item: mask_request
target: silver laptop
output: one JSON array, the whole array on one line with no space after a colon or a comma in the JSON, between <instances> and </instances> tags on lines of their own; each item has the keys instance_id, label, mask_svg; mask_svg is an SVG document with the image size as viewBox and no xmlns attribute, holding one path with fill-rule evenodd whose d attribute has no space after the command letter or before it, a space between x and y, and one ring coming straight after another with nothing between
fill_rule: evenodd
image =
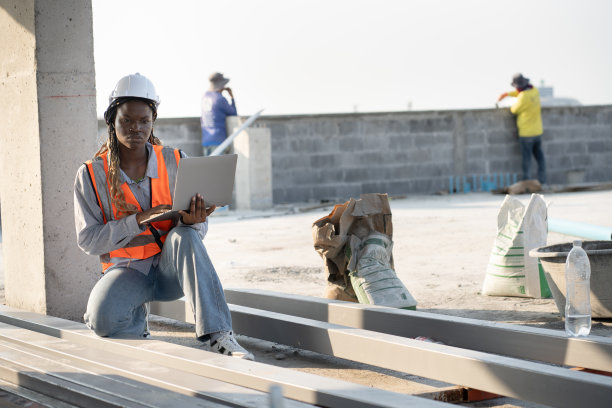
<instances>
[{"instance_id":1,"label":"silver laptop","mask_svg":"<svg viewBox=\"0 0 612 408\"><path fill-rule=\"evenodd\" d=\"M237 154L229 154L225 155L182 158L180 161L176 178L172 209L162 214L158 214L142 221L144 222L159 221L179 217L178 211L183 210L188 211L192 197L199 193L204 199L207 208L213 205L219 207L231 204L237 160Z\"/></svg>"}]
</instances>

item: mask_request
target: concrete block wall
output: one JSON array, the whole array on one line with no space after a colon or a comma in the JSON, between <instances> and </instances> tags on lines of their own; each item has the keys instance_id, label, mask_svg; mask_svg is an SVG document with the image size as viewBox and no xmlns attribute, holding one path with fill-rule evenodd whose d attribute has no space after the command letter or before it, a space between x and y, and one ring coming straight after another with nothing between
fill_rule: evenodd
<instances>
[{"instance_id":1,"label":"concrete block wall","mask_svg":"<svg viewBox=\"0 0 612 408\"><path fill-rule=\"evenodd\" d=\"M380 192L396 195L423 193L427 194L449 189L449 177L467 176L469 181L472 176L515 173L520 177L521 160L514 117L507 109L484 109L479 110L431 111L280 116L261 117L256 125L269 127L271 134L273 200L275 204L324 200L339 201L365 193ZM612 106L543 107L544 135L544 148L549 184L566 184L571 175L579 174L579 180L586 182L612 182ZM184 149L190 154L197 154L200 135L199 118L161 119L156 122L155 133L167 144ZM532 177L535 178L535 160L532 166Z\"/></svg>"}]
</instances>

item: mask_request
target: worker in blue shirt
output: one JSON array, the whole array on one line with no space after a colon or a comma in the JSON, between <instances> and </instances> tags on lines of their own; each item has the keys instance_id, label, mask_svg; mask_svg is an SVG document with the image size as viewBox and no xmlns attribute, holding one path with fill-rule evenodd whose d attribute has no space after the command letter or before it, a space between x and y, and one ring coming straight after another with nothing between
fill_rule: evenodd
<instances>
[{"instance_id":1,"label":"worker in blue shirt","mask_svg":"<svg viewBox=\"0 0 612 408\"><path fill-rule=\"evenodd\" d=\"M218 147L227 137L226 124L226 116L238 115L235 102L231 88L225 86L229 83L229 78L225 78L221 73L216 72L209 77L210 87L208 91L203 95L202 102L202 112L201 119L202 137L203 155L208 155ZM231 105L228 101L221 93L225 90L231 99Z\"/></svg>"}]
</instances>

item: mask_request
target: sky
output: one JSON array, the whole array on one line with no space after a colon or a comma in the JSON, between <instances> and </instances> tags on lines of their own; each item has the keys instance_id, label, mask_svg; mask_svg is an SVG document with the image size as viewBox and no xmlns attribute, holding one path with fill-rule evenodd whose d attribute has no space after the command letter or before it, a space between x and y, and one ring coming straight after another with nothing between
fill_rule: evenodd
<instances>
[{"instance_id":1,"label":"sky","mask_svg":"<svg viewBox=\"0 0 612 408\"><path fill-rule=\"evenodd\" d=\"M585 105L612 104L612 23L612 1L606 0L495 0L322 0L173 0L93 0L94 44L98 117L102 115L108 104L108 96L121 76L139 72L152 80L162 100L159 117L191 117L200 115L200 98L208 86L208 76L217 70L229 78L240 115L250 115L261 109L268 115L487 108L494 107L498 94L510 90L511 75L520 71L536 85L553 86L555 96L574 98Z\"/></svg>"}]
</instances>

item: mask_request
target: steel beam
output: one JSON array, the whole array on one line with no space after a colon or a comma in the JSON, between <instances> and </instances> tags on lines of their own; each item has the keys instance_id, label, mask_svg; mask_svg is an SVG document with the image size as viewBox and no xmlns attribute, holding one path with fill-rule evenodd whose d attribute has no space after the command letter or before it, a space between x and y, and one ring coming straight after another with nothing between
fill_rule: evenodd
<instances>
[{"instance_id":1,"label":"steel beam","mask_svg":"<svg viewBox=\"0 0 612 408\"><path fill-rule=\"evenodd\" d=\"M47 408L51 407L56 408L77 408L75 405L66 403L58 399L33 391L22 386L13 384L0 379L0 394L6 394L0 401L0 407L14 407L7 404L3 405L5 398L9 398L11 403L13 399L11 396L25 401L20 406L18 401L14 404L18 407L39 408Z\"/></svg>"},{"instance_id":2,"label":"steel beam","mask_svg":"<svg viewBox=\"0 0 612 408\"><path fill-rule=\"evenodd\" d=\"M367 364L421 376L516 398L559 407L579 407L584 395L589 395L592 407L609 407L612 403L612 378L594 374L578 373L565 368L476 351L359 329L272 312L230 304L234 328L238 333ZM162 313L165 317L177 318L169 313ZM160 312L166 304L156 305Z\"/></svg>"},{"instance_id":3,"label":"steel beam","mask_svg":"<svg viewBox=\"0 0 612 408\"><path fill-rule=\"evenodd\" d=\"M124 399L118 396L96 390L89 387L59 378L47 375L20 363L0 358L0 378L8 382L22 386L53 397L60 400L79 407L126 408L149 408L150 406Z\"/></svg>"},{"instance_id":4,"label":"steel beam","mask_svg":"<svg viewBox=\"0 0 612 408\"><path fill-rule=\"evenodd\" d=\"M561 331L442 315L431 313L383 307L275 292L249 289L238 290L226 289L225 293L228 303L271 311L281 311L287 314L320 321L411 338L422 336L428 337L452 346L524 359L540 361L560 365L576 366L605 371L612 372L612 338L591 335L584 338L569 338ZM174 308L179 309L184 306L177 304Z\"/></svg>"},{"instance_id":5,"label":"steel beam","mask_svg":"<svg viewBox=\"0 0 612 408\"><path fill-rule=\"evenodd\" d=\"M188 407L198 403L194 406L218 407L223 406L242 407L265 406L268 402L268 397L265 393L157 365L143 360L129 358L106 351L102 353L92 347L49 336L36 332L0 323L0 357L4 356L2 351L11 348L36 356L36 360L32 363L40 365L40 361L61 361L62 365L70 368L68 377L88 377L80 372L114 380L118 385L111 388L115 390L120 389L125 383L128 389L151 387L147 392L143 390L144 398L153 398L153 402L157 403L168 396L172 399L170 406ZM306 404L288 399L285 403L287 408L304 408ZM50 375L56 376L61 367L54 367ZM165 390L173 392L161 392L157 389ZM199 397L199 401L190 397Z\"/></svg>"},{"instance_id":6,"label":"steel beam","mask_svg":"<svg viewBox=\"0 0 612 408\"><path fill-rule=\"evenodd\" d=\"M154 340L135 340L99 338L89 331L83 324L0 306L0 322L34 331L92 347L101 353L108 352L130 358L141 359L166 367L262 391L267 392L271 385L281 385L285 397L312 404L328 407L350 408L381 407L393 408L400 407L444 407L449 405L439 402L382 390L296 371L254 362L230 358L205 351Z\"/></svg>"},{"instance_id":7,"label":"steel beam","mask_svg":"<svg viewBox=\"0 0 612 408\"><path fill-rule=\"evenodd\" d=\"M97 374L85 368L78 368L71 364L67 364L65 360L56 360L39 353L30 353L5 344L0 344L0 366L5 367L9 366L20 367L20 375L36 375L47 384L54 384L53 389L43 388L46 394L56 398L70 390L73 394L75 389L81 390L70 403L86 407L107 405L121 407L173 408L178 406L188 408L201 408L208 407L219 408L237 405L218 404L161 389L146 382L129 380L120 375L113 374L110 369ZM83 395L89 397L84 400Z\"/></svg>"}]
</instances>

